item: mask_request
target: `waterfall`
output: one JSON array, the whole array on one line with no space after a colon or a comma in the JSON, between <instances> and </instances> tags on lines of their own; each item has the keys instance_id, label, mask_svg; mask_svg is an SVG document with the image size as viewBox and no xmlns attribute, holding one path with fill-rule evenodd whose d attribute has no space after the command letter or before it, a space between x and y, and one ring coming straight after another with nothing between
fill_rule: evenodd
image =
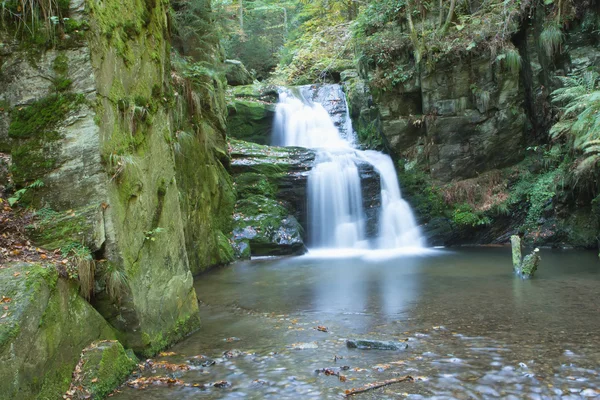
<instances>
[{"instance_id":1,"label":"waterfall","mask_svg":"<svg viewBox=\"0 0 600 400\"><path fill-rule=\"evenodd\" d=\"M418 248L423 246L423 240L410 207L402 197L393 163L389 156L373 150L362 151L356 148L354 135L345 96L339 85L321 85L316 87L306 86L281 90L274 121L272 144L280 146L296 146L316 149L315 165L309 174L308 183L308 227L310 248L394 249L401 248ZM368 238L366 232L367 219L363 207L360 167L368 164L379 174L381 191L381 208L379 213L377 238Z\"/></svg>"}]
</instances>

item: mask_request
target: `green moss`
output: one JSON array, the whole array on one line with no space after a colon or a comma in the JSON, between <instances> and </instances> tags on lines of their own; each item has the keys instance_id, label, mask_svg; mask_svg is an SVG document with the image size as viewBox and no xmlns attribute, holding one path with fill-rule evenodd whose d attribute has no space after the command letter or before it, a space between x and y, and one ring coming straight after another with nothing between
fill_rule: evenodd
<instances>
[{"instance_id":1,"label":"green moss","mask_svg":"<svg viewBox=\"0 0 600 400\"><path fill-rule=\"evenodd\" d=\"M47 400L60 399L69 388L71 380L71 376L73 371L73 364L63 364L55 370L51 371L47 374L44 377L39 394L37 395L36 399L41 400Z\"/></svg>"},{"instance_id":2,"label":"green moss","mask_svg":"<svg viewBox=\"0 0 600 400\"><path fill-rule=\"evenodd\" d=\"M68 74L69 68L69 62L68 58L65 54L61 52L56 57L53 62L53 69L56 73L60 75L64 75Z\"/></svg>"},{"instance_id":3,"label":"green moss","mask_svg":"<svg viewBox=\"0 0 600 400\"><path fill-rule=\"evenodd\" d=\"M48 96L37 101L28 106L16 108L11 112L11 123L8 130L8 135L13 138L17 138L21 139L34 137L43 132L51 131L55 129L59 123L63 121L69 111L73 110L84 101L83 95L67 93L68 94L57 94Z\"/></svg>"},{"instance_id":4,"label":"green moss","mask_svg":"<svg viewBox=\"0 0 600 400\"><path fill-rule=\"evenodd\" d=\"M82 370L80 374L81 378L77 383L83 387L86 393L94 398L100 399L104 398L123 382L136 366L137 360L134 355L132 358L118 341L103 341L93 343L90 347L84 350L82 361Z\"/></svg>"},{"instance_id":5,"label":"green moss","mask_svg":"<svg viewBox=\"0 0 600 400\"><path fill-rule=\"evenodd\" d=\"M193 315L188 315L178 320L173 327L169 330L152 335L146 332L142 333L142 338L145 348L139 353L145 357L152 357L162 350L182 339L185 336L199 328L200 322L199 315L195 314Z\"/></svg>"},{"instance_id":6,"label":"green moss","mask_svg":"<svg viewBox=\"0 0 600 400\"><path fill-rule=\"evenodd\" d=\"M485 225L487 225L491 222L490 219L474 211L472 207L467 204L462 204L457 206L453 213L452 219L454 223L460 227L475 227Z\"/></svg>"},{"instance_id":7,"label":"green moss","mask_svg":"<svg viewBox=\"0 0 600 400\"><path fill-rule=\"evenodd\" d=\"M223 264L227 264L234 261L235 259L234 251L227 237L220 231L217 232L218 252L218 256L219 260L215 263Z\"/></svg>"},{"instance_id":8,"label":"green moss","mask_svg":"<svg viewBox=\"0 0 600 400\"><path fill-rule=\"evenodd\" d=\"M268 179L267 179L265 175L251 172L236 175L234 179L238 195L238 198L246 198L255 195L262 195L268 197L275 197L277 190L277 186Z\"/></svg>"},{"instance_id":9,"label":"green moss","mask_svg":"<svg viewBox=\"0 0 600 400\"><path fill-rule=\"evenodd\" d=\"M422 222L426 222L433 218L444 216L451 212L451 207L445 203L440 188L432 182L430 176L416 168L408 170L404 169L399 171L399 181L403 195L414 209L418 219Z\"/></svg>"},{"instance_id":10,"label":"green moss","mask_svg":"<svg viewBox=\"0 0 600 400\"><path fill-rule=\"evenodd\" d=\"M98 214L99 204L93 204L84 208L78 209L68 213L60 213L45 209L37 213L35 219L35 223L28 227L28 233L36 245L52 250L62 248L74 243L80 244L90 239L93 234L93 218Z\"/></svg>"},{"instance_id":11,"label":"green moss","mask_svg":"<svg viewBox=\"0 0 600 400\"><path fill-rule=\"evenodd\" d=\"M229 106L229 112L227 130L228 136L239 139L264 145L268 145L271 140L272 121L274 114L274 106L260 101L236 99Z\"/></svg>"},{"instance_id":12,"label":"green moss","mask_svg":"<svg viewBox=\"0 0 600 400\"><path fill-rule=\"evenodd\" d=\"M28 106L13 109L11 113L11 121L8 131L9 137L16 139L12 147L13 164L11 168L15 183L22 185L26 182L40 177L56 167L56 157L59 150L59 141L61 136L56 129L60 123L64 120L69 112L75 110L83 101L83 95L67 94L55 94L41 99Z\"/></svg>"},{"instance_id":13,"label":"green moss","mask_svg":"<svg viewBox=\"0 0 600 400\"><path fill-rule=\"evenodd\" d=\"M382 150L384 147L382 135L379 131L375 122L371 122L365 126L361 126L357 131L357 136L360 144L365 148L369 149Z\"/></svg>"}]
</instances>

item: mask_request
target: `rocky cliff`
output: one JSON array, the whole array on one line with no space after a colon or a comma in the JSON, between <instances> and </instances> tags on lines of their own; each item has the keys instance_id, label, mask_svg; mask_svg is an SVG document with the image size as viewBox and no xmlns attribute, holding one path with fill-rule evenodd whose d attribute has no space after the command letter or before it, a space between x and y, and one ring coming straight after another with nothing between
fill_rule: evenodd
<instances>
[{"instance_id":1,"label":"rocky cliff","mask_svg":"<svg viewBox=\"0 0 600 400\"><path fill-rule=\"evenodd\" d=\"M22 30L21 20L3 19L0 40L0 151L10 154L12 182L9 191L19 193L18 203L36 210L33 224L27 228L36 245L62 253L67 261L82 253L91 266L90 302L111 326L125 346L145 355L153 354L197 328L200 324L192 274L232 260L232 249L228 239L235 196L232 181L225 168L229 163L225 137L224 75L195 66L192 61L173 62L171 52L168 2L129 0L124 2L75 0L63 4L52 20L44 20L36 13L36 37ZM72 342L64 330L51 343L67 343L77 353L94 339L111 339L113 334L100 336L101 330ZM83 298L60 303L67 311L81 303L95 312ZM82 282L81 271L63 279ZM76 360L63 360L65 369L73 368ZM35 379L34 373L22 379ZM17 341L13 346L27 345Z\"/></svg>"}]
</instances>

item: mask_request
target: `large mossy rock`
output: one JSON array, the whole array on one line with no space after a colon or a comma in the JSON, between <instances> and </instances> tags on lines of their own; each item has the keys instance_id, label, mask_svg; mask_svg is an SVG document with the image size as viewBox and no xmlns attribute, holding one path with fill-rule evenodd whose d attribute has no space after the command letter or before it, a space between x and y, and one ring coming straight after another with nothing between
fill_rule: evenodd
<instances>
[{"instance_id":1,"label":"large mossy rock","mask_svg":"<svg viewBox=\"0 0 600 400\"><path fill-rule=\"evenodd\" d=\"M225 60L225 71L227 82L230 86L248 85L252 84L254 79L250 73L246 68L242 62L238 60Z\"/></svg>"},{"instance_id":2,"label":"large mossy rock","mask_svg":"<svg viewBox=\"0 0 600 400\"><path fill-rule=\"evenodd\" d=\"M274 255L303 254L306 250L303 240L303 229L294 216L289 214L288 210L278 201L261 195L252 195L237 201L235 208L233 238L234 242L249 243L251 255ZM242 250L244 245L239 245Z\"/></svg>"},{"instance_id":3,"label":"large mossy rock","mask_svg":"<svg viewBox=\"0 0 600 400\"><path fill-rule=\"evenodd\" d=\"M44 267L39 265L23 263L0 269L0 291L4 317L0 325L0 388L2 399L60 399L68 388L73 370L78 361L80 352L93 341L101 339L115 339L115 333L98 312L80 296L75 285L59 277L54 266Z\"/></svg>"},{"instance_id":4,"label":"large mossy rock","mask_svg":"<svg viewBox=\"0 0 600 400\"><path fill-rule=\"evenodd\" d=\"M287 204L291 214L295 216L297 220L304 224L306 220L306 193L308 176L314 162L315 154L313 150L296 147L280 147L264 146L253 143L235 140L231 140L231 171L233 175L238 193L238 198L253 194L259 194L279 200Z\"/></svg>"},{"instance_id":5,"label":"large mossy rock","mask_svg":"<svg viewBox=\"0 0 600 400\"><path fill-rule=\"evenodd\" d=\"M80 359L73 374L73 380L68 395L78 399L103 399L121 384L136 367L138 360L132 352L126 352L121 343L115 340L104 340L102 341L96 341L92 343L82 351Z\"/></svg>"},{"instance_id":6,"label":"large mossy rock","mask_svg":"<svg viewBox=\"0 0 600 400\"><path fill-rule=\"evenodd\" d=\"M247 257L250 253L254 255L270 255L297 254L305 251L302 223L306 221L306 187L308 175L314 160L314 151L301 148L286 148L265 146L237 140L231 140L232 160L231 167L238 196L235 209L234 220L233 239L238 256Z\"/></svg>"},{"instance_id":7,"label":"large mossy rock","mask_svg":"<svg viewBox=\"0 0 600 400\"><path fill-rule=\"evenodd\" d=\"M259 84L229 88L229 93L227 125L227 136L233 138L265 145L270 144L276 105L278 98L278 93L277 88L271 85Z\"/></svg>"},{"instance_id":8,"label":"large mossy rock","mask_svg":"<svg viewBox=\"0 0 600 400\"><path fill-rule=\"evenodd\" d=\"M106 289L95 292L94 305L112 326L120 332L119 339L139 353L151 355L199 327L198 307L191 272L231 261L233 251L224 234L230 232L234 198L232 183L225 169L228 159L225 141L225 119L224 80L216 79L206 83L214 90L202 97L202 117L193 119L198 127L192 141L185 143L173 126L175 119L193 120L186 115L175 118L168 94L175 92L171 69L166 3L109 0L100 2L72 2L69 17L72 23L85 24L87 33L67 43L60 41L51 51L41 48L26 54L16 45L0 61L0 105L3 121L0 125L0 143L10 151L13 162L11 168L18 190L39 179L44 185L28 192L22 201L41 210L31 230L37 242L52 248L63 248L73 243L84 244L102 264L95 277L100 286L112 276L122 282L118 295L112 297Z\"/></svg>"}]
</instances>

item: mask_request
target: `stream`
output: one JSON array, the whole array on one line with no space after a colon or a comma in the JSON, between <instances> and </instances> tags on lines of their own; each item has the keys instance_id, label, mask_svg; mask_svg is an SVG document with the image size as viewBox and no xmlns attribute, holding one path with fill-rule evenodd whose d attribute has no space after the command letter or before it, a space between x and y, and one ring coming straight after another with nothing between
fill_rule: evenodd
<instances>
[{"instance_id":1,"label":"stream","mask_svg":"<svg viewBox=\"0 0 600 400\"><path fill-rule=\"evenodd\" d=\"M166 376L180 379L185 385L151 384L139 390L125 385L114 395L113 399L337 399L346 391L367 384L410 375L415 381L398 383L356 395L356 399L485 399L489 398L528 399L567 399L596 398L600 396L600 266L595 252L543 249L540 270L533 280L522 280L512 276L510 248L492 248L431 249L420 254L393 255L377 252L366 252L332 258L311 254L294 258L267 258L238 263L199 276L196 285L203 324L203 328L153 360L185 365L184 369L172 371L161 367L149 367L140 373L144 376ZM405 351L347 349L345 341L351 338L394 340L409 344ZM315 372L326 367L344 377ZM197 360L215 360L203 364Z\"/></svg>"}]
</instances>

